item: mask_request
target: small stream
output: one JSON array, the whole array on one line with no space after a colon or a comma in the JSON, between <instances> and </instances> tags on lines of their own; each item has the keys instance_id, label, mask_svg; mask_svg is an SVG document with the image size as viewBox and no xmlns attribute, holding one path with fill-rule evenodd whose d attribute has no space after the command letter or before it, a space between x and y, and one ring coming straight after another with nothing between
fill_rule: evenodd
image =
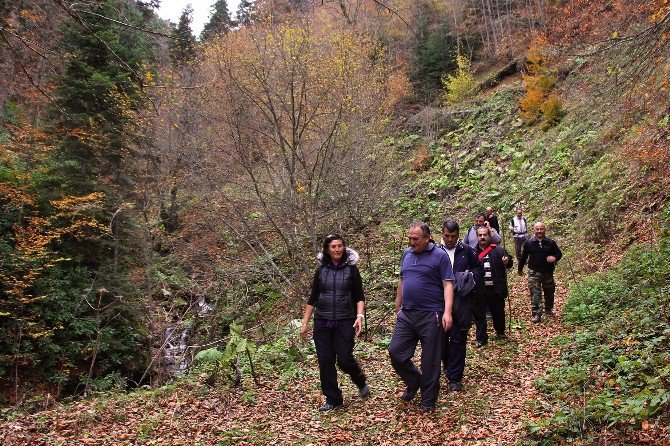
<instances>
[{"instance_id":1,"label":"small stream","mask_svg":"<svg viewBox=\"0 0 670 446\"><path fill-rule=\"evenodd\" d=\"M196 311L197 315L196 321L190 323L186 326L183 320L169 324L166 328L164 336L167 341L164 351L164 360L167 372L171 375L183 373L187 370L192 358L188 351L188 338L198 324L197 317L202 318L213 311L213 307L207 303L204 295L197 295L197 299L191 311Z\"/></svg>"}]
</instances>

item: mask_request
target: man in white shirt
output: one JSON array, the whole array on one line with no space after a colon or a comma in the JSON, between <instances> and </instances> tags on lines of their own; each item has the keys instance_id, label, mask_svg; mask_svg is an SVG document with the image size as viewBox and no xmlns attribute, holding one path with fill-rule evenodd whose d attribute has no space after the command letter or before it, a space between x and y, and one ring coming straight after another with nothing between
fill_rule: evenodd
<instances>
[{"instance_id":1,"label":"man in white shirt","mask_svg":"<svg viewBox=\"0 0 670 446\"><path fill-rule=\"evenodd\" d=\"M514 240L515 254L518 261L521 257L521 251L524 244L527 238L527 224L521 209L516 209L516 215L510 220L509 229L513 236Z\"/></svg>"}]
</instances>

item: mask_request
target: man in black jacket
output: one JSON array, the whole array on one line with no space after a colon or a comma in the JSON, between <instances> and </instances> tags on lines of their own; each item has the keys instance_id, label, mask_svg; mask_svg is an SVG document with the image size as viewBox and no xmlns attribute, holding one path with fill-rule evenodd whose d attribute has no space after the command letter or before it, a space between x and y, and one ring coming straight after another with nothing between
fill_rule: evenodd
<instances>
[{"instance_id":1,"label":"man in black jacket","mask_svg":"<svg viewBox=\"0 0 670 446\"><path fill-rule=\"evenodd\" d=\"M500 229L499 224L498 217L494 212L494 211L492 207L487 207L486 210L486 215L485 220L489 223L490 227L496 231L496 232L500 233Z\"/></svg>"},{"instance_id":2,"label":"man in black jacket","mask_svg":"<svg viewBox=\"0 0 670 446\"><path fill-rule=\"evenodd\" d=\"M505 339L505 304L504 299L508 297L507 274L506 269L510 269L513 265L513 259L504 248L491 243L491 229L481 226L477 231L478 241L476 252L484 274L483 281L483 291L473 310L476 328L477 347L480 347L488 343L488 337L485 311L487 306L491 311L493 325L499 339Z\"/></svg>"},{"instance_id":3,"label":"man in black jacket","mask_svg":"<svg viewBox=\"0 0 670 446\"><path fill-rule=\"evenodd\" d=\"M443 367L449 381L451 391L462 391L461 381L464 373L467 339L471 321L471 303L481 291L481 284L483 280L483 271L474 250L469 246L459 241L459 226L456 221L449 219L443 222L442 229L442 239L440 247L449 255L453 270L456 277L460 273L471 272L475 282L475 287L465 295L456 288L452 310L452 317L453 323L451 328L446 334L442 359Z\"/></svg>"},{"instance_id":4,"label":"man in black jacket","mask_svg":"<svg viewBox=\"0 0 670 446\"><path fill-rule=\"evenodd\" d=\"M553 317L555 286L553 275L556 264L562 257L562 253L556 242L545 235L546 230L545 223L537 222L534 226L534 236L524 242L518 268L518 275L523 276L523 268L527 260L529 269L528 284L531 297L532 315L531 322L536 323L541 322L542 312L542 295L544 291L544 310L547 317Z\"/></svg>"}]
</instances>

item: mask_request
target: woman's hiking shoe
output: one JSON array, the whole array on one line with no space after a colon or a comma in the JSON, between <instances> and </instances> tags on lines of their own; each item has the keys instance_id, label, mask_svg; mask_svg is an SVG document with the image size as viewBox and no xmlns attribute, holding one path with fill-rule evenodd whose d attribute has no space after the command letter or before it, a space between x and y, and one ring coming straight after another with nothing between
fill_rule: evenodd
<instances>
[{"instance_id":1,"label":"woman's hiking shoe","mask_svg":"<svg viewBox=\"0 0 670 446\"><path fill-rule=\"evenodd\" d=\"M531 322L536 324L541 322L541 316L538 314L532 315Z\"/></svg>"},{"instance_id":2,"label":"woman's hiking shoe","mask_svg":"<svg viewBox=\"0 0 670 446\"><path fill-rule=\"evenodd\" d=\"M359 396L362 398L366 398L370 395L371 391L370 387L367 384L362 387L359 388Z\"/></svg>"},{"instance_id":3,"label":"woman's hiking shoe","mask_svg":"<svg viewBox=\"0 0 670 446\"><path fill-rule=\"evenodd\" d=\"M328 402L325 402L320 406L318 410L321 412L325 412L333 410L343 405L341 404L339 404L335 405Z\"/></svg>"}]
</instances>

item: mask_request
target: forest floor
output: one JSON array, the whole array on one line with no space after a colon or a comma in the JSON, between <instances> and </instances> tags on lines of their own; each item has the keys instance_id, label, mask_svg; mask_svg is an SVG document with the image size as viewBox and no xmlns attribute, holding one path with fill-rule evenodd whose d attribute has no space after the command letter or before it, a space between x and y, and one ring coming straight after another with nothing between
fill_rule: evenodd
<instances>
[{"instance_id":1,"label":"forest floor","mask_svg":"<svg viewBox=\"0 0 670 446\"><path fill-rule=\"evenodd\" d=\"M354 385L343 375L339 375L346 401L343 408L327 413L316 411L322 400L319 390L317 368L314 359L301 363L305 375L300 380L268 382L266 377L259 387L250 378L237 388L219 387L210 388L194 383L79 402L25 416L0 424L0 443L7 445L108 445L138 444L157 445L302 444L309 445L344 444L364 445L443 444L493 445L520 443L527 433L523 423L549 414L543 412L543 396L534 388L534 381L558 360L559 350L551 341L565 329L561 323L561 309L567 294L567 280L557 280L556 317L536 325L530 323L530 308L526 281L517 277L513 268L510 280L513 313L512 332L506 341L491 340L484 348L474 349L474 328L470 332L467 362L462 392L449 392L444 376L436 413L425 415L419 411L419 396L410 404L401 403L399 397L405 388L392 370L385 348L372 340L358 343L355 354L367 373L372 391L370 398L361 401Z\"/></svg>"}]
</instances>

